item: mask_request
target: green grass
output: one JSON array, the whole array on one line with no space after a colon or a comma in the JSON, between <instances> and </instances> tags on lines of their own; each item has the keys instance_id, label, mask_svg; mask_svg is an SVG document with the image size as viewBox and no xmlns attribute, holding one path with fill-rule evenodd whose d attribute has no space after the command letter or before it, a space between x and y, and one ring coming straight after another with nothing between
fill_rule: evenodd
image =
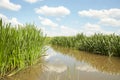
<instances>
[{"instance_id":1,"label":"green grass","mask_svg":"<svg viewBox=\"0 0 120 80\"><path fill-rule=\"evenodd\" d=\"M3 25L2 20L0 20L0 76L3 76L11 74L12 72L19 71L19 70L24 68L35 63L36 63L37 59L41 57L43 54L45 50L45 43L46 45L45 41L46 37L43 35L42 31L37 29L36 26L31 24L27 24L23 26L14 27L9 24L4 24Z\"/></svg>"},{"instance_id":2,"label":"green grass","mask_svg":"<svg viewBox=\"0 0 120 80\"><path fill-rule=\"evenodd\" d=\"M64 46L62 47L72 48L84 51L86 51L98 54L110 56L119 56L120 58L120 36L118 35L112 34L108 35L100 34L95 34L91 36L89 36L89 37L82 34L79 34L75 36L65 37L66 36L56 37L52 38L51 43L53 45Z\"/></svg>"}]
</instances>

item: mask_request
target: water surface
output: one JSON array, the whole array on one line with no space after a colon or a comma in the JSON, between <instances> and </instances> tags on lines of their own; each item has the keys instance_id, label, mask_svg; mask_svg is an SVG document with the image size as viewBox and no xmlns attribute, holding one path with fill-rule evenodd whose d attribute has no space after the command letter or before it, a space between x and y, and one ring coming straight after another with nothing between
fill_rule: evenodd
<instances>
[{"instance_id":1,"label":"water surface","mask_svg":"<svg viewBox=\"0 0 120 80\"><path fill-rule=\"evenodd\" d=\"M11 77L10 78L10 79L21 80L120 80L120 58L116 57L108 58L110 57L98 55L85 52L74 50L71 49L54 46L51 47L48 47L48 50L46 52L47 56L44 57L42 61L42 65L39 63L33 66L21 71L15 75Z\"/></svg>"}]
</instances>

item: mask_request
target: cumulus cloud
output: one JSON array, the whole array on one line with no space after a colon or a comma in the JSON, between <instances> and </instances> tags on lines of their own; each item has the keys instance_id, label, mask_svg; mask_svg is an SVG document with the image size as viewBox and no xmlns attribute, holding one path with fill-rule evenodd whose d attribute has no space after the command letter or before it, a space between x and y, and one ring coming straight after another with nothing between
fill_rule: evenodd
<instances>
[{"instance_id":1,"label":"cumulus cloud","mask_svg":"<svg viewBox=\"0 0 120 80\"><path fill-rule=\"evenodd\" d=\"M67 26L63 25L59 25L56 29L55 27L55 31L53 28L51 31L46 31L46 34L49 36L71 36L76 35L79 31L73 28L71 28Z\"/></svg>"},{"instance_id":2,"label":"cumulus cloud","mask_svg":"<svg viewBox=\"0 0 120 80\"><path fill-rule=\"evenodd\" d=\"M109 18L107 17L116 18L120 18L120 9L114 8L112 9L104 10L106 9L98 10L91 10L93 9L80 11L77 13L81 16L91 17L98 18Z\"/></svg>"},{"instance_id":3,"label":"cumulus cloud","mask_svg":"<svg viewBox=\"0 0 120 80\"><path fill-rule=\"evenodd\" d=\"M66 8L63 6L53 7L49 7L45 5L46 6L43 6L39 8L37 8L35 9L36 13L41 14L47 16L62 16L69 15L70 14L70 10Z\"/></svg>"},{"instance_id":4,"label":"cumulus cloud","mask_svg":"<svg viewBox=\"0 0 120 80\"><path fill-rule=\"evenodd\" d=\"M95 24L86 23L84 26L84 27L86 30L95 31L100 31L101 29L99 25Z\"/></svg>"},{"instance_id":5,"label":"cumulus cloud","mask_svg":"<svg viewBox=\"0 0 120 80\"><path fill-rule=\"evenodd\" d=\"M83 27L81 32L87 35L88 36L96 34L94 33L99 33L110 34L115 33L113 31L109 31L103 30L99 24L95 24L87 23L86 24L81 27Z\"/></svg>"},{"instance_id":6,"label":"cumulus cloud","mask_svg":"<svg viewBox=\"0 0 120 80\"><path fill-rule=\"evenodd\" d=\"M5 8L10 10L17 11L21 8L21 5L12 3L12 2L9 1L11 0L0 0L0 8Z\"/></svg>"},{"instance_id":7,"label":"cumulus cloud","mask_svg":"<svg viewBox=\"0 0 120 80\"><path fill-rule=\"evenodd\" d=\"M65 36L64 35L66 36L70 36L75 35L79 32L77 30L63 25L61 27L60 25L61 35Z\"/></svg>"},{"instance_id":8,"label":"cumulus cloud","mask_svg":"<svg viewBox=\"0 0 120 80\"><path fill-rule=\"evenodd\" d=\"M6 16L0 13L0 19L4 20L2 21L7 21L8 19Z\"/></svg>"},{"instance_id":9,"label":"cumulus cloud","mask_svg":"<svg viewBox=\"0 0 120 80\"><path fill-rule=\"evenodd\" d=\"M91 10L93 9L80 11L77 13L81 16L85 16L87 17L98 18L99 20L99 22L97 22L103 24L101 25L112 26L119 26L120 28L120 9L115 8L111 9L108 9L104 10L106 9L100 10Z\"/></svg>"},{"instance_id":10,"label":"cumulus cloud","mask_svg":"<svg viewBox=\"0 0 120 80\"><path fill-rule=\"evenodd\" d=\"M22 23L21 23L17 20L18 19L13 17L10 21L9 19L9 22L12 23L12 25L22 25Z\"/></svg>"},{"instance_id":11,"label":"cumulus cloud","mask_svg":"<svg viewBox=\"0 0 120 80\"><path fill-rule=\"evenodd\" d=\"M93 35L95 33L100 33L102 30L100 26L96 24L86 23L87 24L83 25L83 31L82 32L89 36L89 35Z\"/></svg>"},{"instance_id":12,"label":"cumulus cloud","mask_svg":"<svg viewBox=\"0 0 120 80\"><path fill-rule=\"evenodd\" d=\"M117 26L118 27L119 26L120 28L120 20L117 20L113 18L104 18L102 19L101 19L99 23L107 26Z\"/></svg>"},{"instance_id":13,"label":"cumulus cloud","mask_svg":"<svg viewBox=\"0 0 120 80\"><path fill-rule=\"evenodd\" d=\"M17 18L13 17L14 18L9 19L4 15L0 13L0 19L4 20L3 21L3 23L12 23L10 24L14 26L19 25L24 25L18 21Z\"/></svg>"},{"instance_id":14,"label":"cumulus cloud","mask_svg":"<svg viewBox=\"0 0 120 80\"><path fill-rule=\"evenodd\" d=\"M41 22L40 23L44 26L48 26L53 27L53 28L58 26L58 24L47 18L42 18L44 17L39 16L39 18Z\"/></svg>"},{"instance_id":15,"label":"cumulus cloud","mask_svg":"<svg viewBox=\"0 0 120 80\"><path fill-rule=\"evenodd\" d=\"M31 3L35 3L39 1L44 1L42 0L25 0L26 2Z\"/></svg>"},{"instance_id":16,"label":"cumulus cloud","mask_svg":"<svg viewBox=\"0 0 120 80\"><path fill-rule=\"evenodd\" d=\"M117 32L118 35L120 35L120 28Z\"/></svg>"}]
</instances>

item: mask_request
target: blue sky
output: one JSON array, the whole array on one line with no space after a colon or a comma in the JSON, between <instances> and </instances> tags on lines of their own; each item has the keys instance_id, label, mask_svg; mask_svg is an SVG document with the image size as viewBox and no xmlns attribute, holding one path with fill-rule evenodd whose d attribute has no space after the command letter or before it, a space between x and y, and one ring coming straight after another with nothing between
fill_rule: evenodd
<instances>
[{"instance_id":1,"label":"blue sky","mask_svg":"<svg viewBox=\"0 0 120 80\"><path fill-rule=\"evenodd\" d=\"M91 35L95 33L100 33L109 34L113 33L120 34L120 0L0 0L0 19L1 17L4 21L5 22L9 23L10 22L14 25L20 24L21 25L25 24L26 23L34 23L39 29L41 28L45 34L46 34L49 36L59 36L63 35L68 36L77 34L82 32L87 35Z\"/></svg>"}]
</instances>

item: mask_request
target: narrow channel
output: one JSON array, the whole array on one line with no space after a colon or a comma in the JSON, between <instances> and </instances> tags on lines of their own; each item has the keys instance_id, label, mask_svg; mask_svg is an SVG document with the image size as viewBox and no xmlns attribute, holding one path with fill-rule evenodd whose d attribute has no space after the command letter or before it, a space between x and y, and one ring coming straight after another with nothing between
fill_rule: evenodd
<instances>
[{"instance_id":1,"label":"narrow channel","mask_svg":"<svg viewBox=\"0 0 120 80\"><path fill-rule=\"evenodd\" d=\"M49 46L47 51L46 52L47 56L44 57L43 60L39 61L41 62L31 67L21 71L15 75L11 77L11 79L20 80L120 80L120 58L116 57L110 57L93 54L92 54L85 52L74 50L71 49L54 46L51 47Z\"/></svg>"}]
</instances>

